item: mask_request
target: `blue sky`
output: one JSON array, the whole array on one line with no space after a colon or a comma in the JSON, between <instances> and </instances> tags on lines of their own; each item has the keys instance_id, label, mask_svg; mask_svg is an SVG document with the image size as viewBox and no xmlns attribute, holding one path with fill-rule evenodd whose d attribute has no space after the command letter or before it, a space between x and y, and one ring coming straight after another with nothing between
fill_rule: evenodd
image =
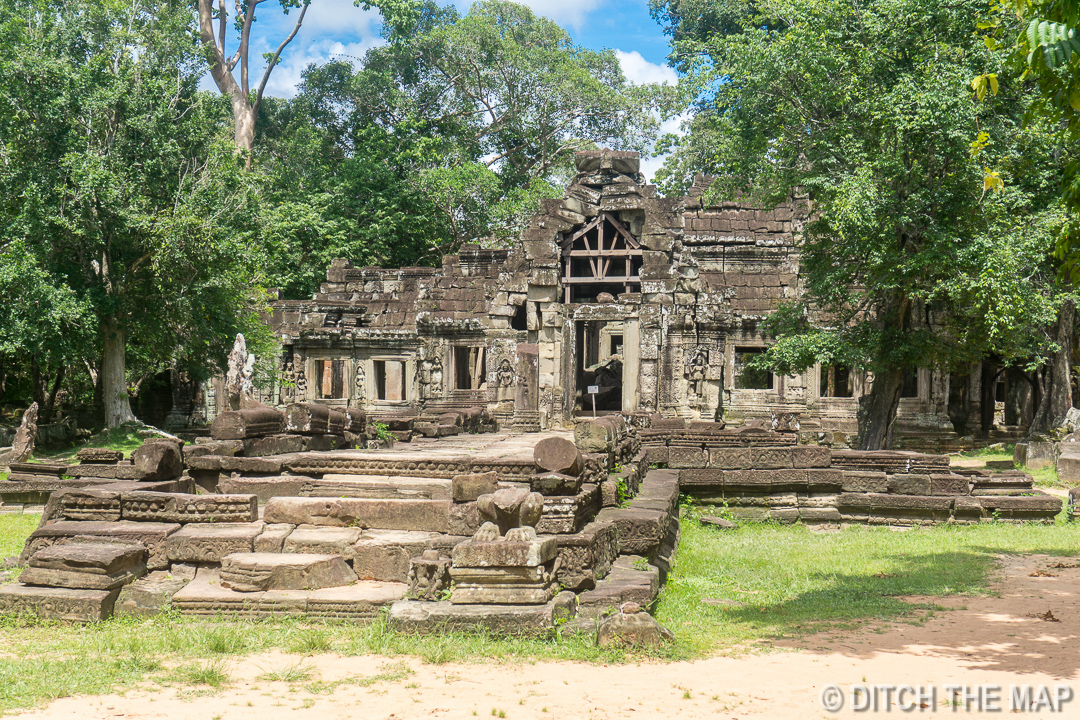
<instances>
[{"instance_id":1,"label":"blue sky","mask_svg":"<svg viewBox=\"0 0 1080 720\"><path fill-rule=\"evenodd\" d=\"M666 65L668 43L659 26L649 15L647 0L514 0L530 7L538 14L548 17L566 28L576 42L593 49L611 48L617 52L625 75L632 82L676 82L676 73ZM271 96L290 97L294 94L304 68L310 63L322 63L333 57L359 61L367 50L381 42L378 33L381 19L377 11L365 11L353 5L353 0L312 0L299 33L285 50L267 85L266 93ZM252 59L260 62L251 71L251 85L256 86L263 72L262 54L273 51L288 34L295 22L298 9L284 15L275 2L260 5L252 35ZM643 171L650 177L660 162L654 160L644 163ZM464 15L472 3L466 0L452 0ZM215 87L208 76L203 84L208 90ZM230 53L236 48L234 39L228 43L227 49ZM673 123L665 130L674 130L677 124Z\"/></svg>"}]
</instances>

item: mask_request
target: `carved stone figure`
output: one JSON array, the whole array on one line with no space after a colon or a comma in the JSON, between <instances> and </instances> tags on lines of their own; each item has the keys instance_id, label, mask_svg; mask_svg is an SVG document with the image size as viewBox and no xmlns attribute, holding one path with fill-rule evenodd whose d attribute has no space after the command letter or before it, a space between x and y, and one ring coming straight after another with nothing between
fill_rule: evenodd
<instances>
[{"instance_id":1,"label":"carved stone figure","mask_svg":"<svg viewBox=\"0 0 1080 720\"><path fill-rule=\"evenodd\" d=\"M442 395L443 381L443 366L441 358L437 356L432 359L431 372L431 382L430 389L431 397L439 397Z\"/></svg>"},{"instance_id":2,"label":"carved stone figure","mask_svg":"<svg viewBox=\"0 0 1080 720\"><path fill-rule=\"evenodd\" d=\"M543 496L523 488L506 488L489 495L482 495L477 502L480 515L485 522L477 533L475 538L482 541L491 541L505 535L508 540L535 538L535 526L539 522L543 509Z\"/></svg>"},{"instance_id":3,"label":"carved stone figure","mask_svg":"<svg viewBox=\"0 0 1080 720\"><path fill-rule=\"evenodd\" d=\"M10 457L8 463L15 463L24 462L32 456L35 447L38 428L37 423L39 408L38 403L34 401L24 413L19 427L16 432Z\"/></svg>"},{"instance_id":4,"label":"carved stone figure","mask_svg":"<svg viewBox=\"0 0 1080 720\"><path fill-rule=\"evenodd\" d=\"M362 363L357 362L356 365L354 378L353 407L363 407L367 403L366 392L366 374Z\"/></svg>"},{"instance_id":5,"label":"carved stone figure","mask_svg":"<svg viewBox=\"0 0 1080 720\"><path fill-rule=\"evenodd\" d=\"M420 361L417 368L417 380L419 387L419 396L422 401L426 401L431 396L432 372L433 361L425 359Z\"/></svg>"},{"instance_id":6,"label":"carved stone figure","mask_svg":"<svg viewBox=\"0 0 1080 720\"><path fill-rule=\"evenodd\" d=\"M704 392L705 379L708 361L708 351L703 348L696 348L690 355L686 370L686 376L689 383L690 392L695 396L699 398L703 396Z\"/></svg>"},{"instance_id":7,"label":"carved stone figure","mask_svg":"<svg viewBox=\"0 0 1080 720\"><path fill-rule=\"evenodd\" d=\"M227 361L228 367L224 387L229 407L234 410L239 409L245 383L244 373L248 363L248 356L244 334L238 333L235 339L233 348L228 357ZM247 386L250 393L250 376L248 376Z\"/></svg>"},{"instance_id":8,"label":"carved stone figure","mask_svg":"<svg viewBox=\"0 0 1080 720\"><path fill-rule=\"evenodd\" d=\"M505 388L509 387L513 384L514 376L513 366L508 358L504 358L499 365L497 373L499 388Z\"/></svg>"},{"instance_id":9,"label":"carved stone figure","mask_svg":"<svg viewBox=\"0 0 1080 720\"><path fill-rule=\"evenodd\" d=\"M293 365L291 361L286 364L284 372L284 378L287 382L283 383L280 394L282 403L290 403L294 401L295 395L295 379Z\"/></svg>"},{"instance_id":10,"label":"carved stone figure","mask_svg":"<svg viewBox=\"0 0 1080 720\"><path fill-rule=\"evenodd\" d=\"M302 401L306 398L307 386L306 376L304 372L301 368L296 374L295 386L296 390L296 398L298 401Z\"/></svg>"},{"instance_id":11,"label":"carved stone figure","mask_svg":"<svg viewBox=\"0 0 1080 720\"><path fill-rule=\"evenodd\" d=\"M407 596L412 600L438 601L450 586L451 579L450 574L451 559L441 555L437 549L428 549L420 557L412 558L407 578L408 588Z\"/></svg>"}]
</instances>

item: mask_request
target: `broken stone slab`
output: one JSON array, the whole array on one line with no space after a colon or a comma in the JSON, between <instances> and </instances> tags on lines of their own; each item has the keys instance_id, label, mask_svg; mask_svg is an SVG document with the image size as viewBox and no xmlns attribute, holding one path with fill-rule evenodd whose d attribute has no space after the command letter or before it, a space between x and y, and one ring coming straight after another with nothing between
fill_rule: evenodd
<instances>
[{"instance_id":1,"label":"broken stone slab","mask_svg":"<svg viewBox=\"0 0 1080 720\"><path fill-rule=\"evenodd\" d=\"M55 545L43 548L32 555L28 563L29 568L77 572L105 576L112 575L144 565L147 555L146 548L140 543L110 543L106 541L98 541Z\"/></svg>"},{"instance_id":2,"label":"broken stone slab","mask_svg":"<svg viewBox=\"0 0 1080 720\"><path fill-rule=\"evenodd\" d=\"M455 503L473 502L483 495L495 493L498 488L498 472L489 472L458 475L452 478L452 498Z\"/></svg>"},{"instance_id":3,"label":"broken stone slab","mask_svg":"<svg viewBox=\"0 0 1080 720\"><path fill-rule=\"evenodd\" d=\"M595 589L579 594L579 615L595 618L617 611L624 602L633 601L644 607L650 606L658 595L660 586L660 574L658 569L639 556L622 556L615 561L609 576L598 582Z\"/></svg>"},{"instance_id":4,"label":"broken stone slab","mask_svg":"<svg viewBox=\"0 0 1080 720\"><path fill-rule=\"evenodd\" d=\"M40 476L50 476L54 478L59 478L66 474L69 466L63 463L37 462L13 462L9 463L8 467L12 475L18 475L22 474Z\"/></svg>"},{"instance_id":5,"label":"broken stone slab","mask_svg":"<svg viewBox=\"0 0 1080 720\"><path fill-rule=\"evenodd\" d=\"M552 471L535 474L530 479L530 489L545 496L571 496L579 493L582 483L582 477L574 475L570 475Z\"/></svg>"},{"instance_id":6,"label":"broken stone slab","mask_svg":"<svg viewBox=\"0 0 1080 720\"><path fill-rule=\"evenodd\" d=\"M221 587L219 571L215 568L200 568L195 578L172 597L172 605L183 615L210 616L224 614L242 618L276 617L302 615L306 617L362 621L373 620L383 608L404 597L406 585L397 583L359 582L343 587L308 590L271 590L246 593Z\"/></svg>"},{"instance_id":7,"label":"broken stone slab","mask_svg":"<svg viewBox=\"0 0 1080 720\"><path fill-rule=\"evenodd\" d=\"M1029 469L1036 469L1055 464L1058 458L1059 448L1059 443L1034 441L1025 443L1017 443L1014 448L1013 462Z\"/></svg>"},{"instance_id":8,"label":"broken stone slab","mask_svg":"<svg viewBox=\"0 0 1080 720\"><path fill-rule=\"evenodd\" d=\"M666 511L628 508L604 508L597 516L596 521L613 523L617 527L621 554L650 556L659 546L666 532L670 516Z\"/></svg>"},{"instance_id":9,"label":"broken stone slab","mask_svg":"<svg viewBox=\"0 0 1080 720\"><path fill-rule=\"evenodd\" d=\"M257 497L251 494L239 495L225 494L207 495L143 492L129 492L121 494L121 513L124 520L186 523L248 523L258 520Z\"/></svg>"},{"instance_id":10,"label":"broken stone slab","mask_svg":"<svg viewBox=\"0 0 1080 720\"><path fill-rule=\"evenodd\" d=\"M304 436L297 434L278 434L255 438L248 438L243 441L243 454L247 457L260 457L301 452L305 449Z\"/></svg>"},{"instance_id":11,"label":"broken stone slab","mask_svg":"<svg viewBox=\"0 0 1080 720\"><path fill-rule=\"evenodd\" d=\"M642 610L638 604L631 601L623 603L619 612L601 620L597 632L597 643L599 647L640 647L655 649L674 640L674 636L671 631L661 625L650 615Z\"/></svg>"},{"instance_id":12,"label":"broken stone slab","mask_svg":"<svg viewBox=\"0 0 1080 720\"><path fill-rule=\"evenodd\" d=\"M91 622L104 620L111 616L119 590L100 590L47 587L18 584L0 585L0 614L28 614L47 619L82 622Z\"/></svg>"},{"instance_id":13,"label":"broken stone slab","mask_svg":"<svg viewBox=\"0 0 1080 720\"><path fill-rule=\"evenodd\" d=\"M367 476L336 474L329 474L320 479L308 479L301 488L299 495L307 497L358 498L383 499L430 499L441 500L450 499L452 492L452 482L445 479L397 476Z\"/></svg>"},{"instance_id":14,"label":"broken stone slab","mask_svg":"<svg viewBox=\"0 0 1080 720\"><path fill-rule=\"evenodd\" d=\"M255 495L259 504L264 504L272 498L277 497L295 497L300 495L305 483L311 482L311 478L303 476L289 475L279 475L275 476L251 477L230 477L219 480L218 489L221 493L239 495Z\"/></svg>"},{"instance_id":15,"label":"broken stone slab","mask_svg":"<svg viewBox=\"0 0 1080 720\"><path fill-rule=\"evenodd\" d=\"M453 538L446 542L441 540L447 537L439 533L408 531L380 530L365 530L353 545L354 553L352 563L358 578L366 580L379 580L393 582L407 582L411 561L429 549L444 550L448 551L455 544L468 538Z\"/></svg>"},{"instance_id":16,"label":"broken stone slab","mask_svg":"<svg viewBox=\"0 0 1080 720\"><path fill-rule=\"evenodd\" d=\"M266 504L263 515L266 522L300 525L314 525L371 529L428 531L444 533L449 531L449 511L451 502L447 500L405 499L332 498L279 498L271 498Z\"/></svg>"},{"instance_id":17,"label":"broken stone slab","mask_svg":"<svg viewBox=\"0 0 1080 720\"><path fill-rule=\"evenodd\" d=\"M542 439L534 448L533 459L540 470L578 477L583 469L583 460L581 452L573 442L563 437L553 436Z\"/></svg>"},{"instance_id":18,"label":"broken stone slab","mask_svg":"<svg viewBox=\"0 0 1080 720\"><path fill-rule=\"evenodd\" d=\"M100 538L106 538L113 541L140 542L148 549L147 568L151 570L165 569L169 563L166 545L167 538L181 529L181 525L173 523L137 522L126 521L110 522L61 520L40 527L30 535L20 557L21 564L27 564L31 556L45 547L66 542L100 542Z\"/></svg>"},{"instance_id":19,"label":"broken stone slab","mask_svg":"<svg viewBox=\"0 0 1080 720\"><path fill-rule=\"evenodd\" d=\"M287 538L296 527L289 524L269 524L264 530L255 540L254 545L255 552L260 553L279 553L283 551L284 543Z\"/></svg>"},{"instance_id":20,"label":"broken stone slab","mask_svg":"<svg viewBox=\"0 0 1080 720\"><path fill-rule=\"evenodd\" d=\"M254 552L254 540L265 530L265 523L261 522L241 523L187 524L166 539L166 551L170 562L220 563L225 556L233 553Z\"/></svg>"},{"instance_id":21,"label":"broken stone slab","mask_svg":"<svg viewBox=\"0 0 1080 720\"><path fill-rule=\"evenodd\" d=\"M146 573L146 565L141 564L109 574L102 574L49 568L29 567L20 574L19 581L27 585L64 588L100 590L114 590L129 584Z\"/></svg>"},{"instance_id":22,"label":"broken stone slab","mask_svg":"<svg viewBox=\"0 0 1080 720\"><path fill-rule=\"evenodd\" d=\"M259 408L236 410L227 410L219 414L211 426L211 435L214 440L240 440L268 435L280 434L285 431L285 413L264 406Z\"/></svg>"},{"instance_id":23,"label":"broken stone slab","mask_svg":"<svg viewBox=\"0 0 1080 720\"><path fill-rule=\"evenodd\" d=\"M55 510L65 519L75 521L98 521L113 522L121 520L121 495L120 491L106 490L93 488L69 488L54 494L60 507ZM54 504L50 497L50 505ZM51 520L51 512L47 512Z\"/></svg>"},{"instance_id":24,"label":"broken stone slab","mask_svg":"<svg viewBox=\"0 0 1080 720\"><path fill-rule=\"evenodd\" d=\"M91 464L114 464L124 459L123 452L104 448L82 448L76 454L76 458L80 463Z\"/></svg>"},{"instance_id":25,"label":"broken stone slab","mask_svg":"<svg viewBox=\"0 0 1080 720\"><path fill-rule=\"evenodd\" d=\"M268 590L313 590L322 588L347 586L357 581L357 576L340 555L312 554L234 553L223 558L220 574L221 587L242 592L256 592Z\"/></svg>"},{"instance_id":26,"label":"broken stone slab","mask_svg":"<svg viewBox=\"0 0 1080 720\"><path fill-rule=\"evenodd\" d=\"M183 461L179 444L169 441L146 442L132 453L131 461L139 480L150 481L165 481L181 476L183 472Z\"/></svg>"},{"instance_id":27,"label":"broken stone slab","mask_svg":"<svg viewBox=\"0 0 1080 720\"><path fill-rule=\"evenodd\" d=\"M344 430L344 416L338 411L335 424L331 422L332 409L327 405L315 403L294 403L287 406L286 411L286 427L289 432L304 435L320 435L333 432L340 433Z\"/></svg>"},{"instance_id":28,"label":"broken stone slab","mask_svg":"<svg viewBox=\"0 0 1080 720\"><path fill-rule=\"evenodd\" d=\"M314 554L334 554L339 555L350 561L355 557L355 551L354 546L360 535L360 529L353 527L326 527L310 526L297 526L284 541L283 548L283 553Z\"/></svg>"},{"instance_id":29,"label":"broken stone slab","mask_svg":"<svg viewBox=\"0 0 1080 720\"><path fill-rule=\"evenodd\" d=\"M168 606L173 596L189 582L190 578L180 577L168 571L158 570L151 573L122 588L114 605L114 611L117 617L136 617L143 618L155 616Z\"/></svg>"},{"instance_id":30,"label":"broken stone slab","mask_svg":"<svg viewBox=\"0 0 1080 720\"><path fill-rule=\"evenodd\" d=\"M580 533L557 536L558 547L557 556L558 564L556 580L565 588L576 591L594 588L597 582L608 575L614 562L618 556L618 539L616 527L612 523L594 522L586 526Z\"/></svg>"},{"instance_id":31,"label":"broken stone slab","mask_svg":"<svg viewBox=\"0 0 1080 720\"><path fill-rule=\"evenodd\" d=\"M540 520L535 527L540 534L564 534L577 532L597 515L602 505L600 486L593 484L582 484L579 494L571 496L543 496L543 508Z\"/></svg>"},{"instance_id":32,"label":"broken stone slab","mask_svg":"<svg viewBox=\"0 0 1080 720\"><path fill-rule=\"evenodd\" d=\"M455 546L452 553L453 567L458 568L511 567L532 567L546 564L556 557L557 545L555 538L550 538L527 540L507 540L481 541L470 539Z\"/></svg>"},{"instance_id":33,"label":"broken stone slab","mask_svg":"<svg viewBox=\"0 0 1080 720\"><path fill-rule=\"evenodd\" d=\"M577 599L573 592L566 591L556 595L548 604L525 606L503 605L455 605L447 601L431 602L404 600L395 603L390 607L389 620L391 628L401 632L423 634L448 631L477 630L516 635L545 635L574 617L577 611Z\"/></svg>"}]
</instances>

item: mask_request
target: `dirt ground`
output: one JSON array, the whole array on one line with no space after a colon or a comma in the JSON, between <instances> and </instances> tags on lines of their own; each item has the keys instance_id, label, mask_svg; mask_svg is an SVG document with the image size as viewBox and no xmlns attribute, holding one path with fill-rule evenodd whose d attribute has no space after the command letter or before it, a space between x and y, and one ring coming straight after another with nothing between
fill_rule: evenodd
<instances>
[{"instance_id":1,"label":"dirt ground","mask_svg":"<svg viewBox=\"0 0 1080 720\"><path fill-rule=\"evenodd\" d=\"M504 717L512 720L554 718L768 718L777 720L878 715L887 712L882 700L876 712L851 710L851 684L907 684L935 690L934 703L920 702L908 713L891 704L890 713L926 718L963 717L998 717L1011 710L1010 685L1032 686L1032 701L1039 699L1039 684L1046 686L1051 698L1055 685L1067 685L1080 696L1080 570L1076 559L1035 556L1002 558L996 588L1001 597L947 599L938 603L953 609L938 613L923 626L897 625L810 637L800 642L781 643L777 652L737 657L716 657L694 662L604 666L568 662L427 665L417 659L320 655L307 658L277 653L259 654L230 662L231 684L217 691L181 687L132 689L123 695L65 698L17 717L40 718L105 718L186 720L373 719ZM340 683L332 692L312 694L303 683L267 682L257 676L295 666L299 662L314 670L314 678L328 683L347 678L373 678L364 685ZM981 711L974 705L957 707L949 685L1002 687L1001 711ZM1021 714L1030 718L1080 718L1080 697L1054 708L1043 705ZM839 713L825 712L820 701L823 687L838 684L846 700ZM911 706L914 695L900 698Z\"/></svg>"}]
</instances>

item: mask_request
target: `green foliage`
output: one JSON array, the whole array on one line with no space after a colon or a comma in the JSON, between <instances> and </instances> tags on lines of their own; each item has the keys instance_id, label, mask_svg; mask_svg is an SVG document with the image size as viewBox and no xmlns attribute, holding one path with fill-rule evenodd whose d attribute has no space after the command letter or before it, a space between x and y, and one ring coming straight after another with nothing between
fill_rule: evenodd
<instances>
[{"instance_id":1,"label":"green foliage","mask_svg":"<svg viewBox=\"0 0 1080 720\"><path fill-rule=\"evenodd\" d=\"M1066 160L1048 127L1022 125L1029 95L1004 73L1008 52L983 42L974 25L984 5L977 0L946 4L923 0L780 0L764 4L714 3L718 14L706 23L683 12L702 3L654 2L654 12L669 20L676 64L687 67L686 89L697 98L689 135L678 147L663 177L668 191L683 190L696 170L717 174L709 198L733 198L768 206L784 201L812 202L813 214L801 232L801 270L808 295L770 318L768 328L780 339L759 363L786 374L819 362L848 364L878 373L916 367L958 367L991 354L1037 366L1053 349L1041 328L1053 322L1065 292L1056 285L1051 249L1065 216L1057 200L1057 179Z\"/></svg>"},{"instance_id":2,"label":"green foliage","mask_svg":"<svg viewBox=\"0 0 1080 720\"><path fill-rule=\"evenodd\" d=\"M379 422L373 422L372 425L378 438L384 441L392 439L393 435L390 433L386 424Z\"/></svg>"},{"instance_id":3,"label":"green foliage","mask_svg":"<svg viewBox=\"0 0 1080 720\"><path fill-rule=\"evenodd\" d=\"M308 67L297 98L287 101L266 99L258 123L257 167L269 178L268 207L261 220L272 283L290 297L304 297L318 287L330 258L347 257L356 265L434 265L468 241L504 246L517 234L541 199L560 196L562 183L572 175L573 151L606 145L646 150L658 126L657 111L671 92L627 84L613 51L594 52L575 45L563 29L518 3L489 0L474 4L466 16L430 1L390 12L383 30L389 43L368 51L359 72L343 61Z\"/></svg>"},{"instance_id":4,"label":"green foliage","mask_svg":"<svg viewBox=\"0 0 1080 720\"><path fill-rule=\"evenodd\" d=\"M179 1L106 4L84 0L14 0L0 7L0 43L9 50L0 57L0 138L4 160L0 175L0 273L17 271L42 302L47 319L38 332L62 331L51 347L29 333L18 320L4 330L30 342L43 358L61 354L70 368L100 367L105 332L127 335L127 354L136 378L174 362L199 374L225 357L236 330L247 330L255 347L267 334L257 314L267 302L259 287L258 258L247 234L253 190L222 131L225 108L219 97L197 92L205 62L190 33L192 18L188 4ZM104 388L105 398L124 395L127 388Z\"/></svg>"}]
</instances>

